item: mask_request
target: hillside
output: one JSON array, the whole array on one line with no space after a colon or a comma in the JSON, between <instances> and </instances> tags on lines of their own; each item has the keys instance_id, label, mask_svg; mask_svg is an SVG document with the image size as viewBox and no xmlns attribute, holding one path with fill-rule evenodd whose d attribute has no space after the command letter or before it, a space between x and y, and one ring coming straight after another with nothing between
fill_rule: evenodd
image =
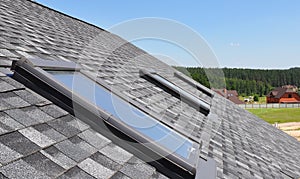
<instances>
[{"instance_id":1,"label":"hillside","mask_svg":"<svg viewBox=\"0 0 300 179\"><path fill-rule=\"evenodd\" d=\"M230 90L236 90L242 95L250 95L257 94L260 96L266 95L272 88L289 84L293 85L300 86L300 68L293 68L282 70L273 69L269 70L257 69L249 69L227 68L222 68L225 78L226 84L226 88ZM213 68L206 69L198 67L186 67L188 68L180 67L174 67L184 73L189 75L195 80L208 87L213 86L211 87L218 88L224 88L224 86L221 86L222 83L214 82L209 82L205 72L210 72L210 74L217 74L221 69L211 69ZM218 76L214 77L218 79Z\"/></svg>"}]
</instances>

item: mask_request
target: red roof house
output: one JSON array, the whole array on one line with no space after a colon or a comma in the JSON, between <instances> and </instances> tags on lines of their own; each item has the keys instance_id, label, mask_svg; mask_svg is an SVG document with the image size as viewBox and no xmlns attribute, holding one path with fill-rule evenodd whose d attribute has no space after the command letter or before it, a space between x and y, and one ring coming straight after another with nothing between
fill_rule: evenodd
<instances>
[{"instance_id":1,"label":"red roof house","mask_svg":"<svg viewBox=\"0 0 300 179\"><path fill-rule=\"evenodd\" d=\"M267 103L300 103L300 97L297 91L297 87L289 85L285 85L287 86L278 87L271 91L267 96Z\"/></svg>"}]
</instances>

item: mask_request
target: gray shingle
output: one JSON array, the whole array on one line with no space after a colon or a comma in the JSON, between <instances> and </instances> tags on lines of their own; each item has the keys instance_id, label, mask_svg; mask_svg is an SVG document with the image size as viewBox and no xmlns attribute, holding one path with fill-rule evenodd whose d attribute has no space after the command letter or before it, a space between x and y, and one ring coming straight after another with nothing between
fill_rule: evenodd
<instances>
[{"instance_id":1,"label":"gray shingle","mask_svg":"<svg viewBox=\"0 0 300 179\"><path fill-rule=\"evenodd\" d=\"M0 49L0 56L9 57L19 57L15 55L8 50L6 49Z\"/></svg>"},{"instance_id":2,"label":"gray shingle","mask_svg":"<svg viewBox=\"0 0 300 179\"><path fill-rule=\"evenodd\" d=\"M19 89L24 89L25 87L24 85L18 82L10 77L2 77L0 81L2 80L8 84L7 88L8 87L11 89L9 90L14 90L16 89L21 90Z\"/></svg>"},{"instance_id":3,"label":"gray shingle","mask_svg":"<svg viewBox=\"0 0 300 179\"><path fill-rule=\"evenodd\" d=\"M35 179L51 179L47 175L39 171L38 171L29 165L29 164L22 160L17 160L19 161L16 161L0 168L0 172L1 172L6 176L9 178L22 179L26 179L30 178Z\"/></svg>"},{"instance_id":4,"label":"gray shingle","mask_svg":"<svg viewBox=\"0 0 300 179\"><path fill-rule=\"evenodd\" d=\"M40 108L34 107L26 107L28 108L23 108L23 112L24 110L28 115L29 116L32 118L33 118L39 121L39 123L42 123L47 122L53 119L53 118L44 112L39 109Z\"/></svg>"},{"instance_id":5,"label":"gray shingle","mask_svg":"<svg viewBox=\"0 0 300 179\"><path fill-rule=\"evenodd\" d=\"M2 78L1 77L0 82L0 92L5 92L15 90L16 88L6 82L2 80L1 80L2 79L4 78Z\"/></svg>"},{"instance_id":6,"label":"gray shingle","mask_svg":"<svg viewBox=\"0 0 300 179\"><path fill-rule=\"evenodd\" d=\"M57 142L53 140L47 136L41 133L35 129L31 127L29 127L21 130L19 130L20 133L31 141L33 142L42 148L44 148L53 144Z\"/></svg>"},{"instance_id":7,"label":"gray shingle","mask_svg":"<svg viewBox=\"0 0 300 179\"><path fill-rule=\"evenodd\" d=\"M10 105L6 102L1 99L0 100L0 111L3 111L8 109L12 109L14 107Z\"/></svg>"},{"instance_id":8,"label":"gray shingle","mask_svg":"<svg viewBox=\"0 0 300 179\"><path fill-rule=\"evenodd\" d=\"M104 166L109 169L114 171L118 171L122 166L122 165L116 162L109 158L98 152L94 153L96 154L93 154L90 158L96 162Z\"/></svg>"},{"instance_id":9,"label":"gray shingle","mask_svg":"<svg viewBox=\"0 0 300 179\"><path fill-rule=\"evenodd\" d=\"M3 73L3 68L0 68L0 77L5 77L6 75L7 74Z\"/></svg>"},{"instance_id":10,"label":"gray shingle","mask_svg":"<svg viewBox=\"0 0 300 179\"><path fill-rule=\"evenodd\" d=\"M71 137L77 134L81 131L73 125L79 124L81 123L77 123L77 119L76 121L75 118L70 115L67 116L65 116L52 121L48 122L49 125L54 128L61 133L67 137Z\"/></svg>"},{"instance_id":11,"label":"gray shingle","mask_svg":"<svg viewBox=\"0 0 300 179\"><path fill-rule=\"evenodd\" d=\"M30 106L30 104L25 101L14 93L12 92L7 92L9 93L4 93L0 94L0 99L14 108L20 108Z\"/></svg>"},{"instance_id":12,"label":"gray shingle","mask_svg":"<svg viewBox=\"0 0 300 179\"><path fill-rule=\"evenodd\" d=\"M60 179L94 179L96 178L92 176L87 173L78 167L77 166L69 170L65 173L59 177L57 178Z\"/></svg>"},{"instance_id":13,"label":"gray shingle","mask_svg":"<svg viewBox=\"0 0 300 179\"><path fill-rule=\"evenodd\" d=\"M69 113L65 111L55 105L47 105L40 108L40 109L46 113L54 118L58 118L64 116L68 114Z\"/></svg>"},{"instance_id":14,"label":"gray shingle","mask_svg":"<svg viewBox=\"0 0 300 179\"><path fill-rule=\"evenodd\" d=\"M36 170L46 174L47 175L51 177L51 178L56 177L61 174L64 170L64 169L39 152L36 153L31 155L27 157L26 157L22 159L32 167L36 169Z\"/></svg>"},{"instance_id":15,"label":"gray shingle","mask_svg":"<svg viewBox=\"0 0 300 179\"><path fill-rule=\"evenodd\" d=\"M72 126L81 131L84 131L88 129L89 127L88 125L84 123L80 120L76 118L73 119L75 120L72 120L68 121L68 125Z\"/></svg>"},{"instance_id":16,"label":"gray shingle","mask_svg":"<svg viewBox=\"0 0 300 179\"><path fill-rule=\"evenodd\" d=\"M50 103L49 101L42 97L37 95L36 94L32 92L27 89L28 90L22 90L14 91L14 93L21 97L24 100L32 105L37 105L35 104L43 103L48 101L48 103Z\"/></svg>"},{"instance_id":17,"label":"gray shingle","mask_svg":"<svg viewBox=\"0 0 300 179\"><path fill-rule=\"evenodd\" d=\"M23 127L23 125L13 119L6 114L2 112L0 112L0 135L4 134L5 133L17 130Z\"/></svg>"},{"instance_id":18,"label":"gray shingle","mask_svg":"<svg viewBox=\"0 0 300 179\"><path fill-rule=\"evenodd\" d=\"M118 172L114 174L110 179L131 179L129 177L124 174L120 172Z\"/></svg>"},{"instance_id":19,"label":"gray shingle","mask_svg":"<svg viewBox=\"0 0 300 179\"><path fill-rule=\"evenodd\" d=\"M93 147L78 137L76 136L74 137L73 137L68 140L63 141L55 145L56 148L58 149L67 156L69 157L77 162L79 162L87 158L97 151L97 149Z\"/></svg>"},{"instance_id":20,"label":"gray shingle","mask_svg":"<svg viewBox=\"0 0 300 179\"><path fill-rule=\"evenodd\" d=\"M44 124L40 124L33 126L33 128L40 132L44 135L50 138L56 142L59 142L66 139L66 137L50 126L46 123L42 123Z\"/></svg>"},{"instance_id":21,"label":"gray shingle","mask_svg":"<svg viewBox=\"0 0 300 179\"><path fill-rule=\"evenodd\" d=\"M123 149L113 144L111 144L105 147L98 151L100 151L100 152L114 161L120 164L123 164L129 160L133 155L129 153Z\"/></svg>"},{"instance_id":22,"label":"gray shingle","mask_svg":"<svg viewBox=\"0 0 300 179\"><path fill-rule=\"evenodd\" d=\"M28 139L18 132L13 132L11 133L10 133L0 136L0 142L13 150L21 154L26 155L33 153L39 150L41 148L39 147Z\"/></svg>"},{"instance_id":23,"label":"gray shingle","mask_svg":"<svg viewBox=\"0 0 300 179\"><path fill-rule=\"evenodd\" d=\"M85 171L96 178L103 179L110 178L115 172L105 167L100 164L89 158L87 158L87 159L78 164L78 165L81 169Z\"/></svg>"},{"instance_id":24,"label":"gray shingle","mask_svg":"<svg viewBox=\"0 0 300 179\"><path fill-rule=\"evenodd\" d=\"M97 133L94 131L90 129L91 130L87 130L77 135L81 138L86 141L93 146L98 149L98 150L102 148L108 144L112 142L106 138L98 133Z\"/></svg>"},{"instance_id":25,"label":"gray shingle","mask_svg":"<svg viewBox=\"0 0 300 179\"><path fill-rule=\"evenodd\" d=\"M0 143L0 163L5 164L14 160L18 159L18 158L22 157L22 155L8 147Z\"/></svg>"},{"instance_id":26,"label":"gray shingle","mask_svg":"<svg viewBox=\"0 0 300 179\"><path fill-rule=\"evenodd\" d=\"M20 123L26 126L29 126L40 123L39 119L33 118L33 117L28 115L27 113L20 109L11 109L13 110L8 110L4 112L6 113L14 119Z\"/></svg>"},{"instance_id":27,"label":"gray shingle","mask_svg":"<svg viewBox=\"0 0 300 179\"><path fill-rule=\"evenodd\" d=\"M155 170L154 168L146 164L142 161L134 157L128 162L124 166L120 171L126 175L130 177L135 179L144 178L149 178L154 174Z\"/></svg>"},{"instance_id":28,"label":"gray shingle","mask_svg":"<svg viewBox=\"0 0 300 179\"><path fill-rule=\"evenodd\" d=\"M11 66L12 61L7 59L7 57L0 57L0 65L3 66ZM6 76L6 75L5 74L5 76Z\"/></svg>"},{"instance_id":29,"label":"gray shingle","mask_svg":"<svg viewBox=\"0 0 300 179\"><path fill-rule=\"evenodd\" d=\"M50 147L41 151L41 153L54 162L62 167L67 170L73 167L77 164L76 162L65 155L56 148L53 146Z\"/></svg>"},{"instance_id":30,"label":"gray shingle","mask_svg":"<svg viewBox=\"0 0 300 179\"><path fill-rule=\"evenodd\" d=\"M0 171L0 179L9 179L5 176L4 176ZM0 164L0 166L1 166L1 165Z\"/></svg>"}]
</instances>

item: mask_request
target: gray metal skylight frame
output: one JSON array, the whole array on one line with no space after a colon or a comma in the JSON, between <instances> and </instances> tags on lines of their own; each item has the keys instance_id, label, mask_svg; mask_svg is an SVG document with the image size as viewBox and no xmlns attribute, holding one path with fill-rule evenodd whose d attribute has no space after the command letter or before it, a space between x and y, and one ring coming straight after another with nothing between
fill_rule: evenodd
<instances>
[{"instance_id":1,"label":"gray metal skylight frame","mask_svg":"<svg viewBox=\"0 0 300 179\"><path fill-rule=\"evenodd\" d=\"M159 85L164 89L168 89L166 91L172 94L174 94L184 102L191 105L191 107L195 108L201 112L205 115L208 115L210 112L210 104L204 100L196 97L196 96L193 95L180 88L174 84L158 74L154 72L151 72L145 69L143 69L139 71L141 77L143 77L154 83Z\"/></svg>"},{"instance_id":2,"label":"gray metal skylight frame","mask_svg":"<svg viewBox=\"0 0 300 179\"><path fill-rule=\"evenodd\" d=\"M178 178L194 178L197 174L197 168L199 157L199 151L200 145L194 142L194 147L195 151L193 152L188 160L182 158L175 154L171 154L161 146L152 144L154 145L150 148L146 147L142 143L150 143L149 139L142 136L124 123L105 111L97 107L98 112L95 115L95 106L72 92L64 86L60 84L48 73L43 69L51 70L74 71L80 71L81 67L72 62L71 63L61 62L51 62L39 59L30 60L26 59L21 59L21 60L13 62L12 70L14 71L13 78L21 82L28 87L45 97L49 99L57 105L74 115L73 107L76 106L76 116L88 124L95 130L104 135L136 155L142 158L156 158L160 156L166 156L158 161L150 162L154 166L161 169L161 172L171 177ZM138 147L134 148L121 139L125 139L131 141L140 143L142 144ZM108 126L109 131L102 130ZM176 174L177 170L181 170L181 171ZM103 85L106 90L110 90ZM111 134L112 130L115 135Z\"/></svg>"},{"instance_id":3,"label":"gray metal skylight frame","mask_svg":"<svg viewBox=\"0 0 300 179\"><path fill-rule=\"evenodd\" d=\"M23 58L22 57L20 61L30 64L33 67L38 67L44 70L50 70L67 71L79 71L82 69L81 66L73 62L60 61L42 60L44 59L34 58L29 59ZM15 64L18 61L14 61Z\"/></svg>"},{"instance_id":4,"label":"gray metal skylight frame","mask_svg":"<svg viewBox=\"0 0 300 179\"><path fill-rule=\"evenodd\" d=\"M174 76L187 83L190 85L195 87L200 91L210 97L214 97L214 93L211 90L204 86L201 86L191 79L184 75L178 72L174 72Z\"/></svg>"}]
</instances>

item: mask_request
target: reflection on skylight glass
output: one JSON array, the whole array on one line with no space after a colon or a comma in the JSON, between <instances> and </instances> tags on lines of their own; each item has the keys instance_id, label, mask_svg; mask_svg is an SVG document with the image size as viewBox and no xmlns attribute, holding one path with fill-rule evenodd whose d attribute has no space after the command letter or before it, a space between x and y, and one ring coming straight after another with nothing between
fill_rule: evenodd
<instances>
[{"instance_id":1,"label":"reflection on skylight glass","mask_svg":"<svg viewBox=\"0 0 300 179\"><path fill-rule=\"evenodd\" d=\"M53 71L49 71L55 78L69 88L74 92L80 95L90 102L97 105L102 109L108 112L128 125L145 136L151 139L167 149L178 154L184 158L188 158L193 145L191 141L164 125L142 111L136 108L110 92L80 73L69 72Z\"/></svg>"}]
</instances>

